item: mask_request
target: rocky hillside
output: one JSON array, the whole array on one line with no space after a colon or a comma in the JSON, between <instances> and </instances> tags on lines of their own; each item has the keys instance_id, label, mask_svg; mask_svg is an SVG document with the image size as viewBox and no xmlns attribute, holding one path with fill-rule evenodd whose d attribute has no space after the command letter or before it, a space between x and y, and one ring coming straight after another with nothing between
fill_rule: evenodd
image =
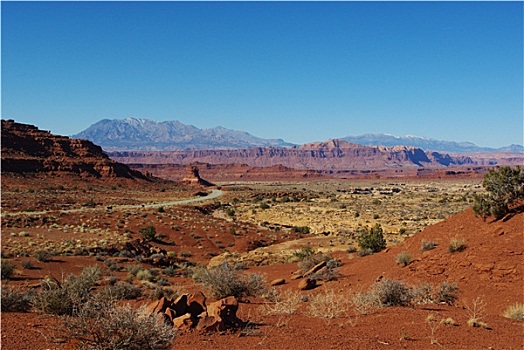
<instances>
[{"instance_id":1,"label":"rocky hillside","mask_svg":"<svg viewBox=\"0 0 524 350\"><path fill-rule=\"evenodd\" d=\"M428 138L416 136L403 136L399 137L387 134L365 134L344 137L342 140L363 145L371 146L376 145L389 146L389 147L402 145L420 148L427 150L449 153L486 153L499 152L520 153L524 153L524 147L520 145L512 145L496 149L487 147L480 147L470 142L464 142L444 141Z\"/></svg>"},{"instance_id":2,"label":"rocky hillside","mask_svg":"<svg viewBox=\"0 0 524 350\"><path fill-rule=\"evenodd\" d=\"M207 129L200 129L191 125L186 125L178 121L172 121L158 122L145 119L128 118L120 120L112 120L104 119L92 125L87 129L71 137L89 140L99 145L106 151L127 150L156 151L189 150L216 149L231 149L274 146L281 147L293 145L280 139L275 140L258 138L245 132L218 127Z\"/></svg>"},{"instance_id":3,"label":"rocky hillside","mask_svg":"<svg viewBox=\"0 0 524 350\"><path fill-rule=\"evenodd\" d=\"M73 173L88 177L108 177L145 178L140 172L132 170L127 166L110 159L103 153L101 148L89 141L72 139L68 137L55 135L47 131L43 131L32 125L18 123L12 120L1 120L1 127L2 136L1 141L1 165L2 173L39 173L60 172Z\"/></svg>"},{"instance_id":4,"label":"rocky hillside","mask_svg":"<svg viewBox=\"0 0 524 350\"><path fill-rule=\"evenodd\" d=\"M200 162L212 164L245 164L258 167L263 167L279 165L299 170L320 170L329 171L386 169L405 168L439 167L476 165L474 161L468 156L453 156L436 152L427 152L419 148L400 146L391 147L363 146L340 140L330 140L325 142L312 143L288 148L277 148L273 147L229 150L207 150L160 152L109 152L110 157L122 163L147 164L190 164L196 162Z\"/></svg>"}]
</instances>

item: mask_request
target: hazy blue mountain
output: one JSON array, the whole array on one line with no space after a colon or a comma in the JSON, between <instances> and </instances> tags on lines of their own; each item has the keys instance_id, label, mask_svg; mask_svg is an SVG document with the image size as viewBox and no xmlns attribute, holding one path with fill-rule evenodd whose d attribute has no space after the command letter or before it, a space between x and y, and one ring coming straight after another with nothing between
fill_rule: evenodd
<instances>
[{"instance_id":1,"label":"hazy blue mountain","mask_svg":"<svg viewBox=\"0 0 524 350\"><path fill-rule=\"evenodd\" d=\"M145 151L160 150L164 151L177 150L229 149L235 149L257 147L285 147L294 145L281 139L264 139L256 137L246 132L217 127L209 129L200 129L191 125L186 125L178 121L170 121L158 122L146 119L134 118L125 118L127 119L102 120L92 125L89 128L71 137L92 141L107 151L126 150L140 150Z\"/></svg>"},{"instance_id":2,"label":"hazy blue mountain","mask_svg":"<svg viewBox=\"0 0 524 350\"><path fill-rule=\"evenodd\" d=\"M496 152L503 152L524 153L524 147L520 145L512 145L500 148L495 148L481 147L469 142L465 142L443 141L427 138L415 136L405 136L399 137L387 134L365 134L363 135L353 135L342 138L342 140L363 145L376 145L392 147L393 146L409 146L435 151L451 153L473 153Z\"/></svg>"}]
</instances>

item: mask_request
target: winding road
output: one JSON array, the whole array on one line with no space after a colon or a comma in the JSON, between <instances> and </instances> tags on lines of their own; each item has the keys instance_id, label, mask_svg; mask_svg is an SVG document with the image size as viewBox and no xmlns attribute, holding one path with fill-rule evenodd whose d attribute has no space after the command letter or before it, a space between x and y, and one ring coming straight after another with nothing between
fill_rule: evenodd
<instances>
[{"instance_id":1,"label":"winding road","mask_svg":"<svg viewBox=\"0 0 524 350\"><path fill-rule=\"evenodd\" d=\"M57 210L27 212L17 212L9 213L11 212L2 213L1 217L7 216L30 215L45 215L53 212L68 213L72 213L92 211L108 210L109 207L112 210L123 210L127 209L150 208L169 207L179 205L185 205L200 202L217 198L223 195L223 191L215 189L205 196L194 197L186 199L155 203L150 203L127 205L121 205L103 206L92 208L88 208L84 207L75 209Z\"/></svg>"}]
</instances>

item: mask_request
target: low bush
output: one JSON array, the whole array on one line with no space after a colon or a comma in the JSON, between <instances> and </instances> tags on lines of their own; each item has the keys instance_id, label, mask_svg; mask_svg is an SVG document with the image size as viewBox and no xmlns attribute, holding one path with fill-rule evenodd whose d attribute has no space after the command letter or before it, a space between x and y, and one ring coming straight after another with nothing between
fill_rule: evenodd
<instances>
[{"instance_id":1,"label":"low bush","mask_svg":"<svg viewBox=\"0 0 524 350\"><path fill-rule=\"evenodd\" d=\"M516 303L512 305L511 305L506 309L504 313L504 317L520 321L524 321L524 303Z\"/></svg>"},{"instance_id":2,"label":"low bush","mask_svg":"<svg viewBox=\"0 0 524 350\"><path fill-rule=\"evenodd\" d=\"M97 294L102 298L121 300L129 300L139 298L142 294L142 289L130 283L124 282L118 282L113 285L107 286L101 289Z\"/></svg>"},{"instance_id":3,"label":"low bush","mask_svg":"<svg viewBox=\"0 0 524 350\"><path fill-rule=\"evenodd\" d=\"M458 288L457 284L455 283L443 282L439 287L437 291L436 296L435 298L437 302L445 303L449 305L453 305L458 298L457 294Z\"/></svg>"},{"instance_id":4,"label":"low bush","mask_svg":"<svg viewBox=\"0 0 524 350\"><path fill-rule=\"evenodd\" d=\"M9 279L13 276L15 267L16 267L16 264L10 262L5 260L6 259L2 259L1 262L1 279L4 280Z\"/></svg>"},{"instance_id":5,"label":"low bush","mask_svg":"<svg viewBox=\"0 0 524 350\"><path fill-rule=\"evenodd\" d=\"M400 252L396 257L396 263L403 266L403 267L408 266L411 262L411 256L406 252Z\"/></svg>"},{"instance_id":6,"label":"low bush","mask_svg":"<svg viewBox=\"0 0 524 350\"><path fill-rule=\"evenodd\" d=\"M466 249L466 247L465 243L463 239L453 238L450 242L448 249L449 252L452 253L460 252Z\"/></svg>"},{"instance_id":7,"label":"low bush","mask_svg":"<svg viewBox=\"0 0 524 350\"><path fill-rule=\"evenodd\" d=\"M287 290L279 293L275 290L271 290L274 292L270 294L269 302L263 305L263 310L264 314L269 315L279 315L283 314L287 315L294 314L299 307L301 302L301 295L296 291Z\"/></svg>"},{"instance_id":8,"label":"low bush","mask_svg":"<svg viewBox=\"0 0 524 350\"><path fill-rule=\"evenodd\" d=\"M150 225L150 226L140 228L139 231L139 232L144 240L149 241L153 241L157 238L156 235L156 229L154 226Z\"/></svg>"},{"instance_id":9,"label":"low bush","mask_svg":"<svg viewBox=\"0 0 524 350\"><path fill-rule=\"evenodd\" d=\"M198 269L194 275L195 279L209 289L213 296L219 299L229 296L234 296L240 298L245 296L262 295L266 290L266 286L263 276L256 274L251 274L245 275L233 268L230 264L226 262L216 267L207 270L202 268Z\"/></svg>"},{"instance_id":10,"label":"low bush","mask_svg":"<svg viewBox=\"0 0 524 350\"><path fill-rule=\"evenodd\" d=\"M347 298L347 296L341 293L338 293L332 290L328 290L326 291L312 296L309 301L309 306L308 310L310 315L314 317L318 317L330 319L339 317L343 315L349 310L350 302Z\"/></svg>"},{"instance_id":11,"label":"low bush","mask_svg":"<svg viewBox=\"0 0 524 350\"><path fill-rule=\"evenodd\" d=\"M437 247L437 243L430 241L422 241L421 246L421 250L424 251L428 251L436 248Z\"/></svg>"},{"instance_id":12,"label":"low bush","mask_svg":"<svg viewBox=\"0 0 524 350\"><path fill-rule=\"evenodd\" d=\"M30 306L29 298L28 293L21 293L20 291L16 290L4 285L1 289L1 312L25 312L29 310Z\"/></svg>"},{"instance_id":13,"label":"low bush","mask_svg":"<svg viewBox=\"0 0 524 350\"><path fill-rule=\"evenodd\" d=\"M33 296L31 302L35 308L49 314L60 315L71 315L90 299L90 291L96 282L100 277L100 269L97 266L93 267L85 267L79 276L72 275L63 280L61 283L53 278L49 278L42 280L42 287L40 291Z\"/></svg>"},{"instance_id":14,"label":"low bush","mask_svg":"<svg viewBox=\"0 0 524 350\"><path fill-rule=\"evenodd\" d=\"M380 224L377 224L370 229L366 227L357 238L357 241L361 249L362 250L366 249L372 251L373 253L378 252L386 248L386 241L383 234L383 230Z\"/></svg>"},{"instance_id":15,"label":"low bush","mask_svg":"<svg viewBox=\"0 0 524 350\"><path fill-rule=\"evenodd\" d=\"M167 324L160 315L147 313L143 310L133 310L129 305L123 306L117 306L113 303L94 299L81 308L76 317L66 317L63 324L72 337L78 340L77 348L84 349L100 350L115 349L144 350L165 350L170 349L175 335L172 325Z\"/></svg>"},{"instance_id":16,"label":"low bush","mask_svg":"<svg viewBox=\"0 0 524 350\"><path fill-rule=\"evenodd\" d=\"M51 260L52 256L51 252L50 252L46 250L38 250L37 252L36 250L34 257L35 255L36 260L37 260L40 262L48 262Z\"/></svg>"},{"instance_id":17,"label":"low bush","mask_svg":"<svg viewBox=\"0 0 524 350\"><path fill-rule=\"evenodd\" d=\"M412 302L413 298L413 294L411 289L406 285L402 282L393 280L384 279L376 284L375 287L381 305L386 306L404 306L408 305Z\"/></svg>"}]
</instances>

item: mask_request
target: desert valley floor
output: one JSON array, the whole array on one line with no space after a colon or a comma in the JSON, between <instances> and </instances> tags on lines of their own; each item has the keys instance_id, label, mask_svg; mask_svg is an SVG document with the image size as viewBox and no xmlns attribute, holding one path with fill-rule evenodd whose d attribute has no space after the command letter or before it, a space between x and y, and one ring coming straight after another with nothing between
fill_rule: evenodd
<instances>
[{"instance_id":1,"label":"desert valley floor","mask_svg":"<svg viewBox=\"0 0 524 350\"><path fill-rule=\"evenodd\" d=\"M162 296L171 297L202 292L208 297L208 303L214 299L210 292L193 278L195 269L227 262L241 273L262 275L268 289L266 295L244 297L240 301L237 315L244 323L240 329L215 332L184 330L177 332L172 349L479 349L521 349L524 344L523 323L502 316L508 307L523 301L523 214L519 213L498 221L477 219L470 208L474 194L482 190L481 179L389 179L285 181L219 182L213 187L193 187L162 180L150 182L134 179L84 179L66 174L48 176L4 174L2 178L2 260L14 264L13 276L2 284L19 291L39 290L43 279L63 280L68 275L81 273L84 267L98 265L103 273L92 293L123 280L141 289L140 296L120 302L136 308L153 303ZM79 341L71 336L61 318L33 310L29 312L2 312L2 346L6 349L73 349ZM449 303L424 300L404 306L370 307L361 300L366 293L383 280L400 281L413 290L431 289L435 291L444 283L458 287L455 300ZM336 261L333 278L319 279L313 289L299 290L302 279L296 277L303 256L311 253ZM360 257L355 237L358 230L378 223L384 228L388 249L375 254ZM142 239L144 227L155 227L156 238L148 243ZM448 252L452 240L463 242L465 249L458 252ZM149 271L150 277L143 279L137 277L136 268ZM398 264L399 254L409 255L408 264ZM467 323L476 317L482 325L474 328ZM284 278L284 284L269 287L269 282ZM433 249L422 249L423 242L433 242ZM179 201L188 198L200 200L187 204Z\"/></svg>"}]
</instances>

